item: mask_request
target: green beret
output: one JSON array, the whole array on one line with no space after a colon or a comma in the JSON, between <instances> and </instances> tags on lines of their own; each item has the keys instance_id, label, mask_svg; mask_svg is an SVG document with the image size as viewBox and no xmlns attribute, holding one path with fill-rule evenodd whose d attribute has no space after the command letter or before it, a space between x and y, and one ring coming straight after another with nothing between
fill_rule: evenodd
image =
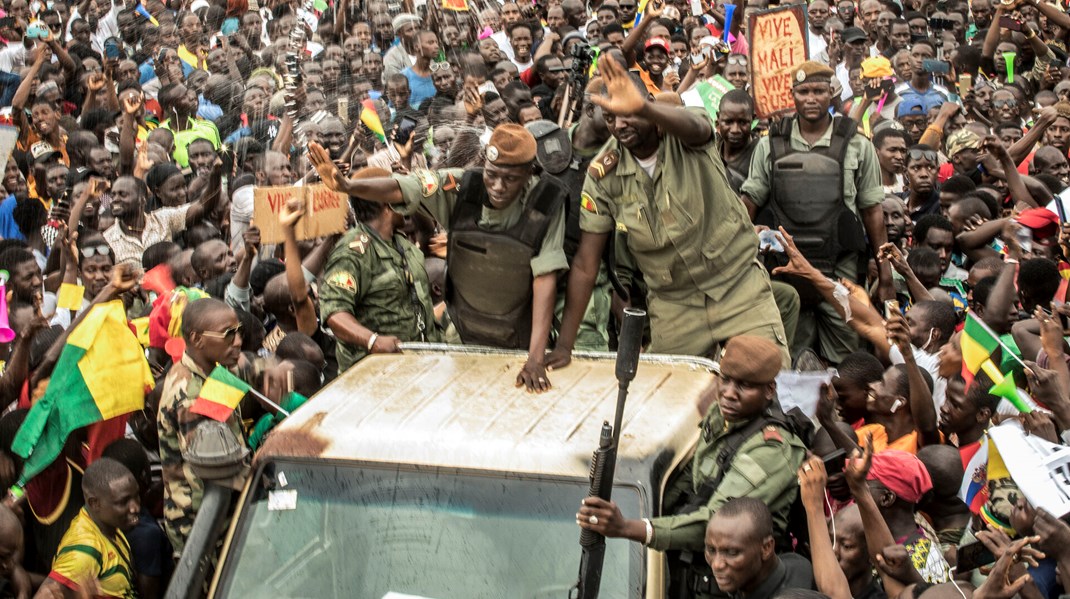
<instances>
[{"instance_id":1,"label":"green beret","mask_svg":"<svg viewBox=\"0 0 1070 599\"><path fill-rule=\"evenodd\" d=\"M735 380L756 384L766 384L774 381L781 368L782 359L780 349L771 341L766 338L748 335L742 335L731 338L725 345L719 365L721 374Z\"/></svg>"},{"instance_id":2,"label":"green beret","mask_svg":"<svg viewBox=\"0 0 1070 599\"><path fill-rule=\"evenodd\" d=\"M807 61L800 66L795 72L793 78L793 87L805 83L822 82L829 83L836 72L826 65L813 61Z\"/></svg>"}]
</instances>

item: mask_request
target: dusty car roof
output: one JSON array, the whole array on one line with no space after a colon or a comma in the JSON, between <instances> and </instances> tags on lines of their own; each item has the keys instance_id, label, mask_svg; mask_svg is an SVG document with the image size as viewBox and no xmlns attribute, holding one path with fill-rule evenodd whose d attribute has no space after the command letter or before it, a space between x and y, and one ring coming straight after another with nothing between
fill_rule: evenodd
<instances>
[{"instance_id":1,"label":"dusty car roof","mask_svg":"<svg viewBox=\"0 0 1070 599\"><path fill-rule=\"evenodd\" d=\"M549 373L554 389L541 395L515 388L515 378L525 359L525 353L440 346L409 346L404 354L368 356L339 377L288 418L268 437L257 459L294 457L368 461L586 477L603 419L612 422L617 393L613 354L577 354L569 367ZM699 399L714 377L715 363L697 358L644 355L630 386L618 456L626 476L628 463L651 462L667 449L675 456L690 449L698 433Z\"/></svg>"}]
</instances>

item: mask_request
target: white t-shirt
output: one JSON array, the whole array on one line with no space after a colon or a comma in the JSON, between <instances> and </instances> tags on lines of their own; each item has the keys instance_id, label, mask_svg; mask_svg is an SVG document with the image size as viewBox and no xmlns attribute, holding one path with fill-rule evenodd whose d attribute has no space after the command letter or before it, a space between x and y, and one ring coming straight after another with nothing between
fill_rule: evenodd
<instances>
[{"instance_id":1,"label":"white t-shirt","mask_svg":"<svg viewBox=\"0 0 1070 599\"><path fill-rule=\"evenodd\" d=\"M654 170L657 163L657 154L656 152L647 158L643 159L636 157L636 160L642 169L653 179Z\"/></svg>"},{"instance_id":2,"label":"white t-shirt","mask_svg":"<svg viewBox=\"0 0 1070 599\"><path fill-rule=\"evenodd\" d=\"M939 375L939 355L926 352L917 348L912 347L915 361L919 367L927 371L933 379L932 399L938 417L946 395L947 380ZM893 345L889 352L889 358L892 364L904 364L904 359L897 346Z\"/></svg>"}]
</instances>

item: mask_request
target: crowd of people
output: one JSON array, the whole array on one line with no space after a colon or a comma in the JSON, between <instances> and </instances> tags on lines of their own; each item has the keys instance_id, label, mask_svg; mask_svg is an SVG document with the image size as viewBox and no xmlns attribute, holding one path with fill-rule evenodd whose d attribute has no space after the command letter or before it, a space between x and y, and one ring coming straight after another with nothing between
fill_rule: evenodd
<instances>
[{"instance_id":1,"label":"crowd of people","mask_svg":"<svg viewBox=\"0 0 1070 599\"><path fill-rule=\"evenodd\" d=\"M521 350L516 393L546 393L575 350L612 351L624 307L648 310L645 352L708 357L719 362L694 457L664 497L660 516L643 519L595 497L578 506L577 526L668 552L672 597L953 597L1057 599L1070 573L1070 525L1023 482L994 464L993 427L1010 427L1056 451L1070 444L1070 224L1070 14L1059 0L801 0L809 58L789 72L794 112L758 114L746 20L768 0L582 0L391 2L381 0L275 1L3 0L0 21L0 148L13 145L0 184L0 312L0 490L0 597L161 597L186 543L205 491L186 454L194 434L210 414L194 406L220 367L254 391L219 418L239 443L255 451L283 417L369 354L402 352L407 342L442 342ZM40 400L78 393L60 365L89 315L119 304L152 372L143 408L72 431L60 456L30 477L22 441ZM260 189L326 188L348 197L346 221L328 224L329 236L307 236L310 205L296 198L266 207ZM834 371L809 415L780 403L776 381L785 371ZM1053 493L1070 494L1058 460L1004 455L1052 469Z\"/></svg>"}]
</instances>

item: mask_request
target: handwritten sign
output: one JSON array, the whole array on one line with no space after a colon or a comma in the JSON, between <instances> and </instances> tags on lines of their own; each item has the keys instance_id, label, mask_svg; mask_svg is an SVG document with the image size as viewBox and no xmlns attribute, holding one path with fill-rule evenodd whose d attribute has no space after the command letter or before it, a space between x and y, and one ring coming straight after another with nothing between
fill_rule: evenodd
<instances>
[{"instance_id":1,"label":"handwritten sign","mask_svg":"<svg viewBox=\"0 0 1070 599\"><path fill-rule=\"evenodd\" d=\"M752 92L755 99L757 117L762 118L795 110L792 89L796 71L808 58L808 41L805 4L794 4L769 10L752 13L747 21L751 56Z\"/></svg>"},{"instance_id":2,"label":"handwritten sign","mask_svg":"<svg viewBox=\"0 0 1070 599\"><path fill-rule=\"evenodd\" d=\"M348 199L345 194L334 192L323 185L301 187L259 187L254 190L254 220L261 233L261 242L265 244L278 244L284 241L283 229L279 222L279 216L284 205L291 199L297 199L305 203L305 213L294 227L297 240L313 239L344 231L348 212Z\"/></svg>"}]
</instances>

